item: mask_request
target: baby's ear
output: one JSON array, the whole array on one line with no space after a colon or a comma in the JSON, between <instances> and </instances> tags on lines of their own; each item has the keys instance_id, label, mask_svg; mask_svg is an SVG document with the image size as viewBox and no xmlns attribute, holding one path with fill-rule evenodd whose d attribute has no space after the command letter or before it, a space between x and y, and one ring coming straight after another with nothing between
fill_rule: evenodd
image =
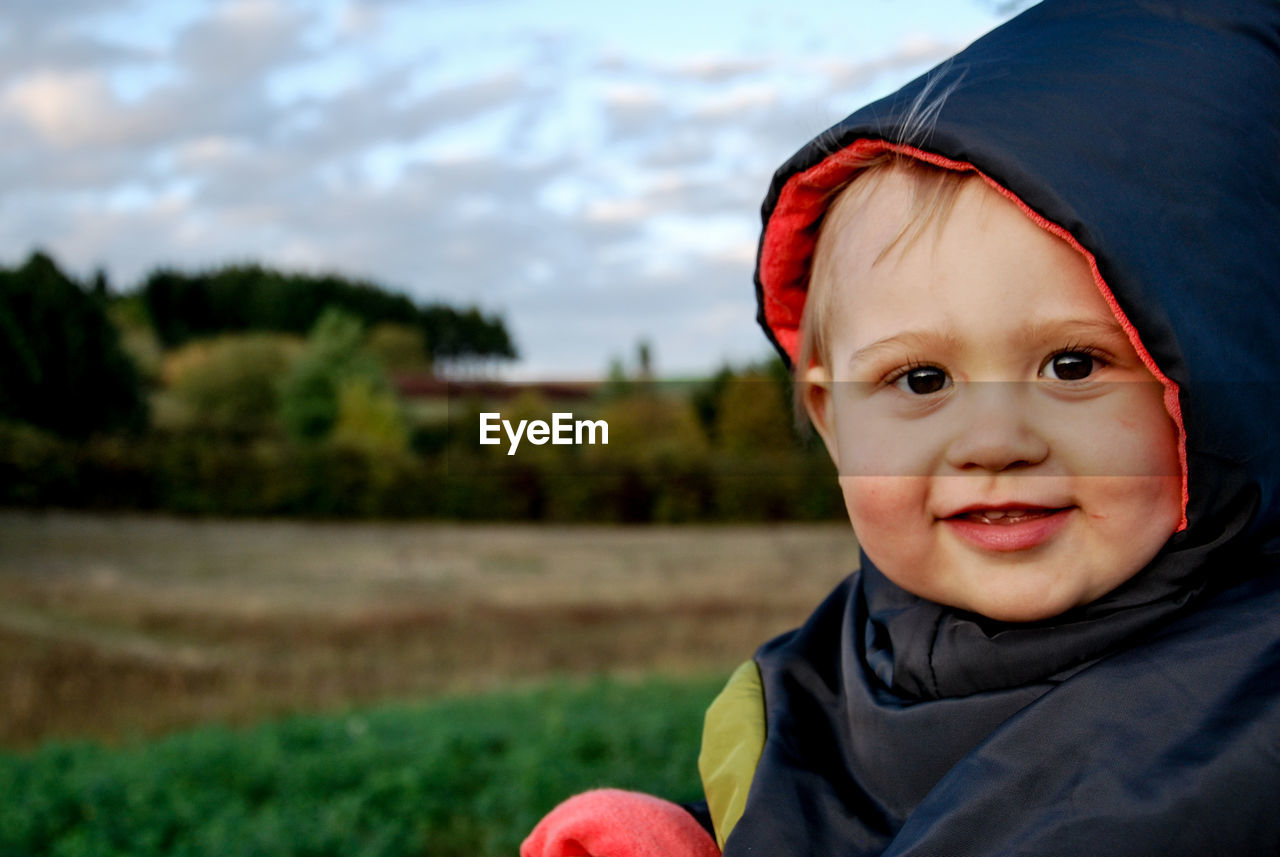
<instances>
[{"instance_id":1,"label":"baby's ear","mask_svg":"<svg viewBox=\"0 0 1280 857\"><path fill-rule=\"evenodd\" d=\"M821 437L834 464L839 470L838 449L835 435L834 402L831 376L824 366L813 364L805 371L801 379L803 403L810 421Z\"/></svg>"}]
</instances>

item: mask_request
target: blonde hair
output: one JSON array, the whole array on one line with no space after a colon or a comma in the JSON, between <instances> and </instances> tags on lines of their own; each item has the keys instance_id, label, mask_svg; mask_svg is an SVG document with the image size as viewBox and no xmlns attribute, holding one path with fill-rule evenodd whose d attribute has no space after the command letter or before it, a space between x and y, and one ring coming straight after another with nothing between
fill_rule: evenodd
<instances>
[{"instance_id":1,"label":"blonde hair","mask_svg":"<svg viewBox=\"0 0 1280 857\"><path fill-rule=\"evenodd\" d=\"M808 289L800 324L798 358L794 366L794 402L798 424L807 427L808 419L804 403L808 390L807 371L814 366L829 366L829 327L834 305L838 278L831 246L834 236L853 222L882 181L893 172L909 179L912 197L901 228L879 253L872 264L877 264L895 250L901 252L910 248L930 226L939 231L944 227L963 184L976 177L976 173L938 167L913 157L886 151L873 156L846 182L830 191L831 202L821 224L811 263Z\"/></svg>"}]
</instances>

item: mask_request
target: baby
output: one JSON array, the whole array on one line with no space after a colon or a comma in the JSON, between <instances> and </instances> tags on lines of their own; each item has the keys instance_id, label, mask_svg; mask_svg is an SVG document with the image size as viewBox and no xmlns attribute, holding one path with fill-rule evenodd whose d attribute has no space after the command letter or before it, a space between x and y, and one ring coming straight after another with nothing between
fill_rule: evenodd
<instances>
[{"instance_id":1,"label":"baby","mask_svg":"<svg viewBox=\"0 0 1280 857\"><path fill-rule=\"evenodd\" d=\"M1280 340L1280 7L1275 2L1046 0L887 99L866 107L808 144L779 170L766 200L757 275L761 324L795 371L797 395L833 459L863 561L799 629L763 645L708 710L699 765L707 806L681 807L647 796L600 790L566 801L525 841L525 857L668 855L1236 855L1280 854L1280 399L1265 387Z\"/></svg>"},{"instance_id":2,"label":"baby","mask_svg":"<svg viewBox=\"0 0 1280 857\"><path fill-rule=\"evenodd\" d=\"M1001 621L1024 622L1050 618L1108 593L1147 565L1177 527L1183 514L1177 428L1164 406L1162 387L1102 297L1083 255L1041 227L973 173L945 171L906 157L894 157L865 169L829 210L817 245L802 330L800 396L839 470L849 518L867 556L886 577L914 595Z\"/></svg>"}]
</instances>

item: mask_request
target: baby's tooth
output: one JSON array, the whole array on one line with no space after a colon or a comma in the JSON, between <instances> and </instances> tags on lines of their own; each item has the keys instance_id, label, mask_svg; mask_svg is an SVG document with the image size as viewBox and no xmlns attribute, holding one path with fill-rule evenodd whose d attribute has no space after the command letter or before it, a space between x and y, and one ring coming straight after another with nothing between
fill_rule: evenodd
<instances>
[{"instance_id":1,"label":"baby's tooth","mask_svg":"<svg viewBox=\"0 0 1280 857\"><path fill-rule=\"evenodd\" d=\"M983 514L986 517L991 520L998 520L1003 518L1007 514L1003 511L999 510L990 510Z\"/></svg>"}]
</instances>

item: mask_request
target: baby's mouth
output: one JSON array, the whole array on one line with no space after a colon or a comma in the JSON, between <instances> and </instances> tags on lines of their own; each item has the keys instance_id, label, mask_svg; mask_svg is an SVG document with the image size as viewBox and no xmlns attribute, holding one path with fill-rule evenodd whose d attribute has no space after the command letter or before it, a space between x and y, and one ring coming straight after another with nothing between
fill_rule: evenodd
<instances>
[{"instance_id":1,"label":"baby's mouth","mask_svg":"<svg viewBox=\"0 0 1280 857\"><path fill-rule=\"evenodd\" d=\"M1004 526L1013 525L1047 517L1066 510L1071 507L1045 508L977 509L951 516L955 519L971 521L982 524L997 526Z\"/></svg>"},{"instance_id":2,"label":"baby's mouth","mask_svg":"<svg viewBox=\"0 0 1280 857\"><path fill-rule=\"evenodd\" d=\"M1006 503L996 507L972 506L960 509L940 522L954 536L983 552L1010 554L1037 548L1053 540L1073 519L1072 512L1079 506L1049 507Z\"/></svg>"}]
</instances>

